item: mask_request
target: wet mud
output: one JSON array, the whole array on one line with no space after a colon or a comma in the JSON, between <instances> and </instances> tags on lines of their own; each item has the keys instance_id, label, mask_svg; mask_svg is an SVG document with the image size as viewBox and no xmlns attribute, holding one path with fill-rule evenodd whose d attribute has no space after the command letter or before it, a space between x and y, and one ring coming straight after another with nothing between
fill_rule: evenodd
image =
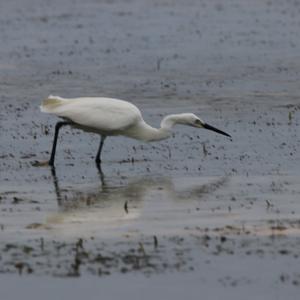
<instances>
[{"instance_id":1,"label":"wet mud","mask_svg":"<svg viewBox=\"0 0 300 300\"><path fill-rule=\"evenodd\" d=\"M178 285L184 277L198 280L191 288L213 286L225 297L229 291L238 289L240 295L255 287L265 295L278 296L288 287L287 299L296 299L300 282L299 256L300 236L300 141L299 60L300 36L297 2L275 1L184 1L51 1L23 1L13 0L0 3L0 87L0 184L0 277L17 276L39 278L83 278L95 277L101 280L117 280L115 275L130 280L132 275L144 276L154 283L157 277L166 282L175 274ZM101 170L94 165L94 158L99 142L99 136L63 127L58 143L55 169L37 164L49 158L56 118L40 113L39 104L49 93L66 97L89 96L107 96L129 100L140 108L146 121L156 127L167 113L193 112L210 124L231 134L232 140L208 131L177 126L170 140L147 144L121 137L108 138L104 145Z\"/></svg>"}]
</instances>

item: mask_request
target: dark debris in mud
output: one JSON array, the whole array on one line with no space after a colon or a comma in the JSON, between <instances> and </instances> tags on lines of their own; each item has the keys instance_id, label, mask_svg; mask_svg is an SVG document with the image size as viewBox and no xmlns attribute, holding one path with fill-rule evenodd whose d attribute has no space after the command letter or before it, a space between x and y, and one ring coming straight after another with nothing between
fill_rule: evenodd
<instances>
[{"instance_id":1,"label":"dark debris in mud","mask_svg":"<svg viewBox=\"0 0 300 300\"><path fill-rule=\"evenodd\" d=\"M117 273L141 273L147 276L168 272L190 272L201 269L205 264L214 264L214 257L226 258L231 257L238 259L280 259L285 257L297 261L299 257L300 238L296 236L290 236L272 232L267 237L248 233L246 229L242 227L224 226L226 227L210 229L188 228L189 236L158 237L155 235L151 237L145 237L139 241L128 240L111 244L110 242L101 242L94 237L87 238L80 238L72 242L49 240L42 238L33 239L26 243L9 243L1 245L0 268L0 273L17 273L21 275L31 274L36 275L48 275L56 277L77 277L88 274L96 276L105 276ZM295 285L299 285L299 279L294 273L278 274L281 283L291 280ZM226 286L240 284L239 279L236 283L228 274L229 278L220 278L220 283ZM245 277L244 283L250 280Z\"/></svg>"},{"instance_id":2,"label":"dark debris in mud","mask_svg":"<svg viewBox=\"0 0 300 300\"><path fill-rule=\"evenodd\" d=\"M3 246L1 250L0 265L0 273L38 274L43 274L62 277L76 277L85 274L90 274L100 276L109 275L114 273L140 272L146 275L161 273L168 271L185 271L192 270L193 268L189 258L189 250L182 248L176 248L177 242L173 241L169 249L159 245L156 236L153 241L149 240L143 241L136 243L119 243L117 247L104 243L97 243L93 237L88 240L81 238L74 242L70 242L46 241L42 238L33 240L27 244L13 243L8 243Z\"/></svg>"}]
</instances>

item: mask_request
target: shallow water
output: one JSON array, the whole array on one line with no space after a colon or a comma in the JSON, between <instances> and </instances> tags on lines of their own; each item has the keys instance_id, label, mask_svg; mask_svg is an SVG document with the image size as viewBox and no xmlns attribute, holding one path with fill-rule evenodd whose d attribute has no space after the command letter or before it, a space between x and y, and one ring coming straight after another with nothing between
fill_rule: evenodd
<instances>
[{"instance_id":1,"label":"shallow water","mask_svg":"<svg viewBox=\"0 0 300 300\"><path fill-rule=\"evenodd\" d=\"M297 19L298 4L281 1L258 1L247 3L240 1L187 1L184 5L176 1L111 1L105 2L65 0L51 3L32 0L26 2L14 1L0 3L1 17L0 81L1 85L0 118L1 125L0 162L0 286L8 288L19 276L17 293L22 293L23 285L39 287L35 292L43 293L42 285L54 276L65 292L69 283L78 280L85 286L94 285L88 290L92 296L100 293L96 286L100 283L106 298L114 296L113 287L119 284L119 290L126 290L128 300L135 288L148 295L154 285L161 287L155 291L160 298L181 298L180 289L187 287L191 298L198 296L198 287L206 291L206 298L238 299L254 292L266 299L283 298L294 299L300 282L299 259L300 168L299 103L299 23ZM209 123L232 134L233 140L202 130L176 126L173 138L159 143L147 144L121 137L107 139L104 148L102 170L98 170L93 161L100 137L67 128L62 129L58 144L55 169L34 166L35 161L48 160L56 118L39 113L39 103L50 93L68 97L86 95L104 95L131 100L142 110L145 120L155 127L167 113L194 112ZM67 295L75 300L79 293L75 289ZM164 286L172 284L172 293Z\"/></svg>"}]
</instances>

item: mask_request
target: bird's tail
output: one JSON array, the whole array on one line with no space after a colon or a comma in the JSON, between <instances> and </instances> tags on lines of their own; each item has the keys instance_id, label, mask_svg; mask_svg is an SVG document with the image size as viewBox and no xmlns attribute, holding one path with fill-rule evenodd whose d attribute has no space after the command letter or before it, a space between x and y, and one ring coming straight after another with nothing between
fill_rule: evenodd
<instances>
[{"instance_id":1,"label":"bird's tail","mask_svg":"<svg viewBox=\"0 0 300 300\"><path fill-rule=\"evenodd\" d=\"M43 112L50 113L55 111L55 109L62 105L66 100L58 96L49 95L48 98L44 99L40 107L40 110Z\"/></svg>"}]
</instances>

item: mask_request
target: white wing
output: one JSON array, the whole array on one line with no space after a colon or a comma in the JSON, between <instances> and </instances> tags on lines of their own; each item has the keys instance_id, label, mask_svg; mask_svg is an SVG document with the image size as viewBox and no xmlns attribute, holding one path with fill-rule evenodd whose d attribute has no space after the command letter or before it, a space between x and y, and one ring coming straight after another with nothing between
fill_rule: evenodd
<instances>
[{"instance_id":1,"label":"white wing","mask_svg":"<svg viewBox=\"0 0 300 300\"><path fill-rule=\"evenodd\" d=\"M82 98L66 99L56 96L49 96L43 103L41 106L41 111L54 114L60 117L66 118L82 126L100 130L101 131L120 131L134 125L142 119L140 110L132 104L126 101L110 98L97 98L99 97Z\"/></svg>"}]
</instances>

